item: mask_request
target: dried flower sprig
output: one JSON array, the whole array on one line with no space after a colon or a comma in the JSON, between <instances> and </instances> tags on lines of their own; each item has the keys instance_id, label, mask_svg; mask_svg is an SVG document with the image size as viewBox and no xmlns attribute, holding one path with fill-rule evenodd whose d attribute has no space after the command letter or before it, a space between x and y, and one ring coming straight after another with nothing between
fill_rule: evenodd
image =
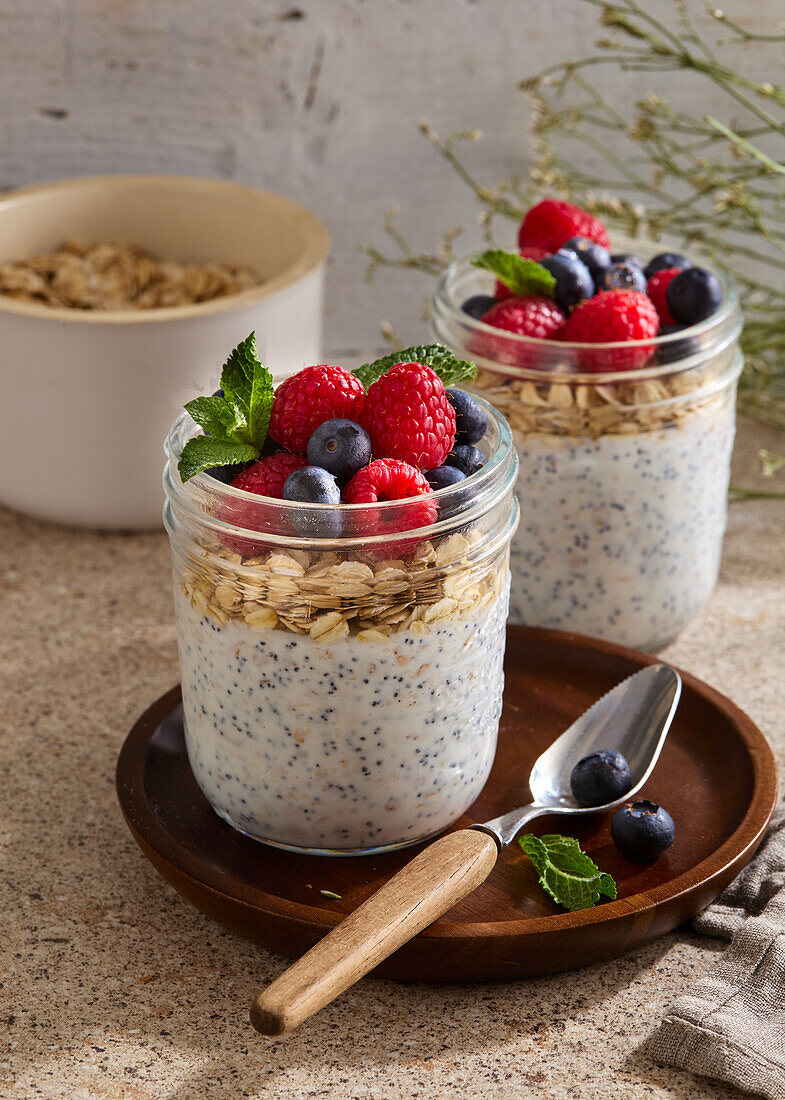
<instances>
[{"instance_id":1,"label":"dried flower sprig","mask_svg":"<svg viewBox=\"0 0 785 1100\"><path fill-rule=\"evenodd\" d=\"M597 8L601 26L611 32L596 43L597 53L549 68L520 83L531 104L534 160L526 179L503 180L491 186L475 178L456 151L460 143L479 139L479 131L463 130L444 140L425 122L420 126L425 137L473 192L481 207L479 219L487 242L495 245L494 226L498 218L519 221L528 206L544 194L574 199L629 237L677 239L683 249L698 253L734 278L741 288L746 321L742 342L747 362L740 389L741 410L774 428L785 429L785 166L777 150L785 133L785 88L759 76L766 63L766 47L785 43L785 32L754 33L707 3L672 0L671 17L655 15L634 0L581 0ZM676 72L689 71L715 88L717 108L712 116L698 117L653 91L627 109L609 102L600 87L603 67L645 73L649 85ZM392 255L368 248L370 276L379 265L419 270L434 276L451 260L458 230L452 230L432 255L412 250L390 214L384 229L398 251ZM745 72L726 62L725 48L744 44ZM708 33L697 30L695 11L709 17Z\"/></svg>"}]
</instances>

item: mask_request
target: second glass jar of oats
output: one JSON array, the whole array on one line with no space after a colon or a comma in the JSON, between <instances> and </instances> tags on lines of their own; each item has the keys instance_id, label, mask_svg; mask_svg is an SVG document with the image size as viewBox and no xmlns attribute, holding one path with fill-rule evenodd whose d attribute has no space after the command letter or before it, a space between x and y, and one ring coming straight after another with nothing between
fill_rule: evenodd
<instances>
[{"instance_id":1,"label":"second glass jar of oats","mask_svg":"<svg viewBox=\"0 0 785 1100\"><path fill-rule=\"evenodd\" d=\"M724 298L720 310L701 325L640 344L578 345L518 336L483 324L461 311L461 303L474 294L493 293L493 278L463 261L453 264L441 278L432 302L432 327L437 339L479 364L477 380L466 388L481 394L505 415L512 428L520 463L517 489L523 518L511 548L512 583L509 617L515 622L579 632L644 649L658 649L674 638L708 601L716 582L726 521L730 460L735 428L735 394L743 359L738 344L741 321L736 289L723 279Z\"/></svg>"}]
</instances>

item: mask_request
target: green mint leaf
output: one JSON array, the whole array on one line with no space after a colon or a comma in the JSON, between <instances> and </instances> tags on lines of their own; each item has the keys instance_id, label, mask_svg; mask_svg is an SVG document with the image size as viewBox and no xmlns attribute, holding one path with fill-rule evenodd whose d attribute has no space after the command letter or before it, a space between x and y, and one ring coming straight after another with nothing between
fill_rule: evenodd
<instances>
[{"instance_id":1,"label":"green mint leaf","mask_svg":"<svg viewBox=\"0 0 785 1100\"><path fill-rule=\"evenodd\" d=\"M410 347L393 353L357 368L353 373L367 389L393 366L403 362L416 362L431 367L447 388L466 380L472 380L476 377L477 369L476 364L458 359L450 349L440 344L430 344Z\"/></svg>"},{"instance_id":2,"label":"green mint leaf","mask_svg":"<svg viewBox=\"0 0 785 1100\"><path fill-rule=\"evenodd\" d=\"M594 862L581 849L577 839L555 834L538 837L533 834L525 834L519 840L520 846L530 859L538 873L540 884L553 899L571 912L592 907L598 903L601 895L616 899L616 883L609 874L601 872Z\"/></svg>"},{"instance_id":3,"label":"green mint leaf","mask_svg":"<svg viewBox=\"0 0 785 1100\"><path fill-rule=\"evenodd\" d=\"M486 251L472 260L474 266L491 272L512 291L515 296L534 295L554 299L556 281L554 276L540 264L530 259L525 258L516 253L499 249Z\"/></svg>"},{"instance_id":4,"label":"green mint leaf","mask_svg":"<svg viewBox=\"0 0 785 1100\"><path fill-rule=\"evenodd\" d=\"M274 390L272 374L258 359L254 365L248 422L248 429L252 444L261 450L267 436L274 397Z\"/></svg>"},{"instance_id":5,"label":"green mint leaf","mask_svg":"<svg viewBox=\"0 0 785 1100\"><path fill-rule=\"evenodd\" d=\"M183 483L195 475L214 466L235 464L250 461L258 457L258 449L246 443L216 439L211 436L195 436L187 441L181 453L178 463L178 470Z\"/></svg>"},{"instance_id":6,"label":"green mint leaf","mask_svg":"<svg viewBox=\"0 0 785 1100\"><path fill-rule=\"evenodd\" d=\"M254 443L250 431L250 426L254 373L261 365L259 361L255 336L253 332L234 349L223 366L220 383L228 405L232 408L235 418L235 424L232 434L236 440L246 443Z\"/></svg>"},{"instance_id":7,"label":"green mint leaf","mask_svg":"<svg viewBox=\"0 0 785 1100\"><path fill-rule=\"evenodd\" d=\"M205 397L197 398L187 403L184 407L193 419L197 423L211 436L219 440L231 440L233 430L236 425L235 415L232 408L225 399L219 396Z\"/></svg>"}]
</instances>

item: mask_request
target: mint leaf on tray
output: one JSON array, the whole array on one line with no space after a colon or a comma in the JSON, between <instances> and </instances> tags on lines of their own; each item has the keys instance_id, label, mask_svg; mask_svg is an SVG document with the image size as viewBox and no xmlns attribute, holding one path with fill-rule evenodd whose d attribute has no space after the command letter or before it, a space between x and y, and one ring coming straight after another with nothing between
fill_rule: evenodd
<instances>
[{"instance_id":1,"label":"mint leaf on tray","mask_svg":"<svg viewBox=\"0 0 785 1100\"><path fill-rule=\"evenodd\" d=\"M205 435L195 437L187 442L178 461L178 470L183 481L213 466L239 463L257 459L267 437L274 394L272 375L259 359L255 336L253 332L233 350L223 367L221 381L222 395L199 397L185 404L185 409L204 430Z\"/></svg>"},{"instance_id":2,"label":"mint leaf on tray","mask_svg":"<svg viewBox=\"0 0 785 1100\"><path fill-rule=\"evenodd\" d=\"M471 261L474 266L490 272L509 288L515 296L534 295L554 299L556 279L545 267L535 261L522 257L518 253L494 248L481 254Z\"/></svg>"},{"instance_id":3,"label":"mint leaf on tray","mask_svg":"<svg viewBox=\"0 0 785 1100\"><path fill-rule=\"evenodd\" d=\"M520 846L530 859L538 873L540 884L553 899L571 912L592 907L598 903L602 894L613 901L617 894L615 881L609 874L601 872L594 862L581 849L577 839L556 834L538 837L533 834L524 834L519 840Z\"/></svg>"},{"instance_id":4,"label":"mint leaf on tray","mask_svg":"<svg viewBox=\"0 0 785 1100\"><path fill-rule=\"evenodd\" d=\"M399 363L414 362L429 366L439 377L446 388L466 380L472 380L476 377L477 367L473 362L459 360L450 349L440 344L429 344L410 347L390 354L358 368L353 372L366 389L385 374L391 367Z\"/></svg>"}]
</instances>

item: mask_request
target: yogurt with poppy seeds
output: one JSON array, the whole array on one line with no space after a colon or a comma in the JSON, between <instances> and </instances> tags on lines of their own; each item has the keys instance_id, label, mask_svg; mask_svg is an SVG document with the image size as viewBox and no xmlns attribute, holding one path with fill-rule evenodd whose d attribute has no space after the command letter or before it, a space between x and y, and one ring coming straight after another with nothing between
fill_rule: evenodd
<instances>
[{"instance_id":1,"label":"yogurt with poppy seeds","mask_svg":"<svg viewBox=\"0 0 785 1100\"><path fill-rule=\"evenodd\" d=\"M509 596L509 543L519 518L512 492L518 466L509 428L484 401L490 427L480 446L488 461L478 474L433 496L438 508L423 527L422 498L369 505L340 505L351 517L342 536L331 540L293 536L292 510L321 507L264 497L264 531L235 528L228 519L239 492L203 474L181 482L176 458L195 429L184 416L175 423L167 443L165 520L171 543L187 749L194 776L214 810L235 828L266 843L308 853L364 854L412 844L445 829L466 811L486 782L494 758L502 698L505 627Z\"/></svg>"},{"instance_id":2,"label":"yogurt with poppy seeds","mask_svg":"<svg viewBox=\"0 0 785 1100\"><path fill-rule=\"evenodd\" d=\"M237 829L262 840L296 848L352 851L403 845L442 831L470 806L486 782L493 761L502 702L504 635L508 596L506 584L475 612L457 619L415 619L408 629L373 639L351 634L329 642L276 629L259 629L237 621L220 622L192 605L186 593L178 589L176 611L188 756L196 780L216 812Z\"/></svg>"}]
</instances>

